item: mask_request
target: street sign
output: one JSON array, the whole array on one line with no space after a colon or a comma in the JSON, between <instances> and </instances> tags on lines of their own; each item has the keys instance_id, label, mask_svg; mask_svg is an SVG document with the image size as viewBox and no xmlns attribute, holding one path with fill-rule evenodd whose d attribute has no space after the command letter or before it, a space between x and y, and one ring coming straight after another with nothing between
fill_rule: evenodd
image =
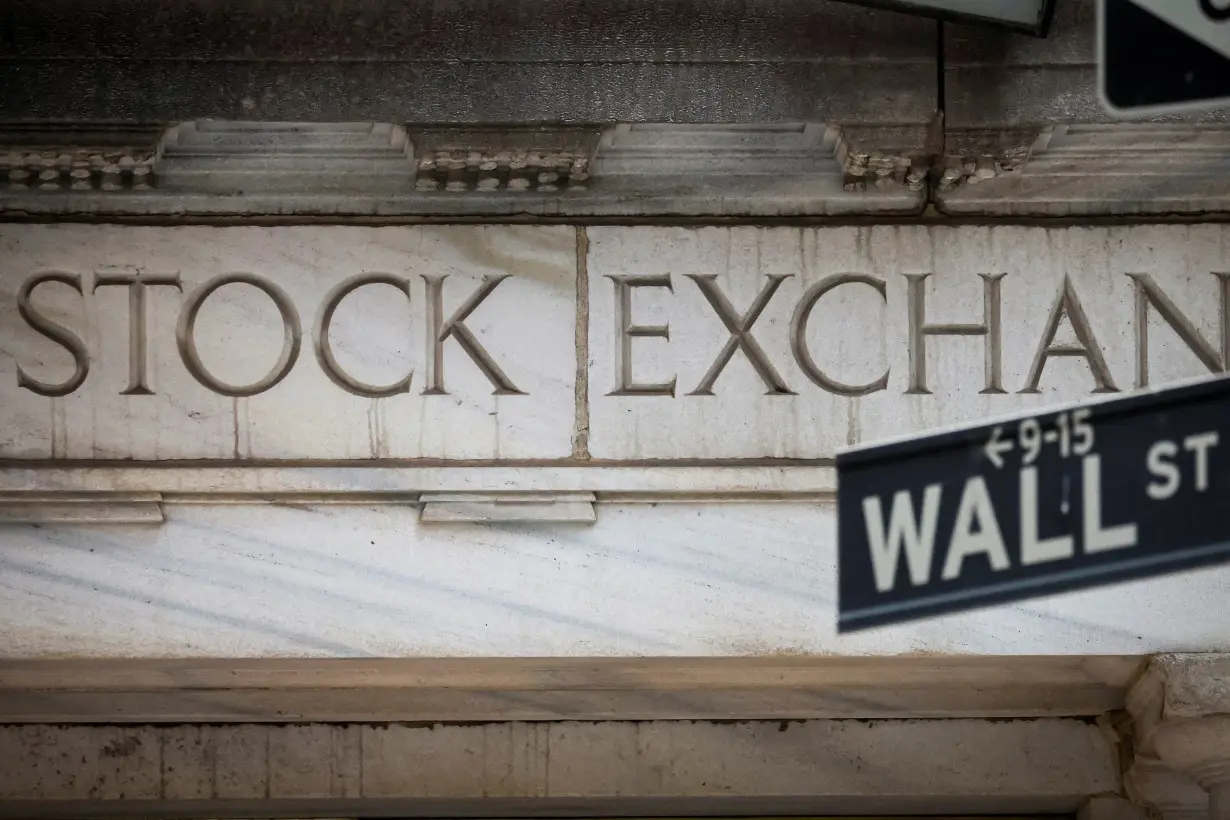
<instances>
[{"instance_id":1,"label":"street sign","mask_svg":"<svg viewBox=\"0 0 1230 820\"><path fill-rule=\"evenodd\" d=\"M1104 106L1114 114L1143 116L1230 106L1230 0L1100 0L1099 21L1099 87Z\"/></svg>"},{"instance_id":2,"label":"street sign","mask_svg":"<svg viewBox=\"0 0 1230 820\"><path fill-rule=\"evenodd\" d=\"M838 454L839 633L1155 575L1230 560L1230 378L1223 378L1017 417L1008 420L850 450Z\"/></svg>"}]
</instances>

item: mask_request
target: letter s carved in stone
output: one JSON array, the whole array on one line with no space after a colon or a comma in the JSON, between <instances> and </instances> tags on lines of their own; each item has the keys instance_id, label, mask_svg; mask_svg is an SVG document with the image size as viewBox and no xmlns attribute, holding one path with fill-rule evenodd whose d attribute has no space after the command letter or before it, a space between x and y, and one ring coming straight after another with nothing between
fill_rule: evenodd
<instances>
[{"instance_id":1,"label":"letter s carved in stone","mask_svg":"<svg viewBox=\"0 0 1230 820\"><path fill-rule=\"evenodd\" d=\"M56 271L48 271L31 276L21 286L17 295L17 302L20 315L32 329L68 350L74 359L74 373L66 380L57 384L40 382L17 366L18 386L47 397L61 397L76 391L83 383L88 375L90 363L88 351L80 338L74 333L37 310L31 302L32 293L39 285L51 282L64 284L83 295L80 275Z\"/></svg>"}]
</instances>

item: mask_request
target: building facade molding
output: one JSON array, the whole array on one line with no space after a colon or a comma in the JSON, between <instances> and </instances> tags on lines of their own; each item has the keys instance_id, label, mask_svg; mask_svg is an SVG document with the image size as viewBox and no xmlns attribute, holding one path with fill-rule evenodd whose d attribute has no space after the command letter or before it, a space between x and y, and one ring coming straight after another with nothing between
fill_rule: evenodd
<instances>
[{"instance_id":1,"label":"building facade molding","mask_svg":"<svg viewBox=\"0 0 1230 820\"><path fill-rule=\"evenodd\" d=\"M1230 177L1230 124L1196 124L1116 123L1047 126L1032 142L994 155L950 155L941 177L935 200L941 212L954 216L1021 217L1188 216L1230 213L1227 181Z\"/></svg>"},{"instance_id":2,"label":"building facade molding","mask_svg":"<svg viewBox=\"0 0 1230 820\"><path fill-rule=\"evenodd\" d=\"M0 190L0 216L195 217L242 216L323 217L516 217L793 216L910 215L922 212L928 162L919 152L891 144L900 129L861 129L853 144L839 126L820 123L746 124L628 124L609 126L436 127L411 129L387 123L272 123L192 121L169 127L154 149L118 160L78 182L77 156L109 163L102 147L88 144L35 152L29 143L8 145L8 187ZM42 142L63 142L73 137L51 129Z\"/></svg>"},{"instance_id":3,"label":"building facade molding","mask_svg":"<svg viewBox=\"0 0 1230 820\"><path fill-rule=\"evenodd\" d=\"M0 659L0 724L122 724L335 722L446 723L463 721L798 720L1094 718L1122 708L1129 684L1146 661L1138 656L1064 656L816 657L762 656L756 657L311 659L307 658L53 659Z\"/></svg>"},{"instance_id":4,"label":"building facade molding","mask_svg":"<svg viewBox=\"0 0 1230 820\"><path fill-rule=\"evenodd\" d=\"M564 126L446 126L413 128L387 123L274 123L192 121L157 130L23 125L0 130L0 218L173 218L179 221L225 217L308 218L541 218L917 217L931 204L941 216L961 218L1207 217L1230 214L1230 125L1217 123L1077 123L1024 128L952 130L920 145L910 129L818 123L704 124L635 123Z\"/></svg>"},{"instance_id":5,"label":"building facade molding","mask_svg":"<svg viewBox=\"0 0 1230 820\"><path fill-rule=\"evenodd\" d=\"M1117 793L1119 786L1111 742L1094 726L1078 719L1024 720L726 722L686 721L490 723L481 725L327 724L208 726L0 727L0 755L10 763L0 770L0 816L45 817L184 816L228 817L495 816L559 815L669 816L680 811L713 815L962 813L983 814L1075 813L1094 795Z\"/></svg>"},{"instance_id":6,"label":"building facade molding","mask_svg":"<svg viewBox=\"0 0 1230 820\"><path fill-rule=\"evenodd\" d=\"M1230 656L1224 653L1176 654L1157 655L1128 694L1127 708L1135 720L1134 737L1136 760L1128 774L1129 787L1141 801L1153 806L1167 817L1200 817L1202 808L1210 820L1222 820L1230 815Z\"/></svg>"}]
</instances>

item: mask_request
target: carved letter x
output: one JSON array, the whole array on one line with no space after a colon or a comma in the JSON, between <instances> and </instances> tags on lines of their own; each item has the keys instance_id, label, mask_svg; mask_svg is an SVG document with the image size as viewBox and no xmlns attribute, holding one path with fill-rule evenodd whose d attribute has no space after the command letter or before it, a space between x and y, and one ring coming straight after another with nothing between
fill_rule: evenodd
<instances>
[{"instance_id":1,"label":"carved letter x","mask_svg":"<svg viewBox=\"0 0 1230 820\"><path fill-rule=\"evenodd\" d=\"M718 377L732 358L737 349L742 350L768 389L767 395L793 395L769 360L764 350L750 334L751 328L782 283L790 275L769 275L768 281L746 313L740 317L730 302L717 286L717 276L712 274L699 275L687 274L694 281L731 335L712 365L699 384L689 395L713 395L712 388Z\"/></svg>"}]
</instances>

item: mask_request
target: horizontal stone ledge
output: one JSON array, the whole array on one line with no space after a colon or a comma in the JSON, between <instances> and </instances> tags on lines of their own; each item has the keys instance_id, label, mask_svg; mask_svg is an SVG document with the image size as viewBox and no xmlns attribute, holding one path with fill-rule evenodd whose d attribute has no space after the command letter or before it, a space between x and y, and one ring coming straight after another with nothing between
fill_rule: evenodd
<instances>
[{"instance_id":1,"label":"horizontal stone ledge","mask_svg":"<svg viewBox=\"0 0 1230 820\"><path fill-rule=\"evenodd\" d=\"M475 820L498 818L661 818L672 817L791 818L795 817L836 818L872 815L879 820L908 820L919 815L959 816L963 820L1052 820L1073 815L1073 798L1051 796L930 798L873 796L815 798L726 796L698 798L655 797L645 798L573 798L569 797L483 798L462 800L418 799L257 799L113 801L83 800L0 800L0 818L19 820L126 820L135 816L165 820L198 820L205 817L221 820L251 820L255 817L287 820L355 818L471 818ZM1127 820L1146 820L1132 815Z\"/></svg>"},{"instance_id":2,"label":"horizontal stone ledge","mask_svg":"<svg viewBox=\"0 0 1230 820\"><path fill-rule=\"evenodd\" d=\"M1090 795L1118 791L1119 777L1112 743L1099 727L1078 719L1042 719L1009 721L831 721L714 723L701 721L517 723L456 726L375 725L0 727L0 811L11 814L37 800L64 807L71 801L96 800L95 812L110 807L137 812L182 801L203 809L245 801L256 817L270 816L262 805L308 808L311 817L365 814L363 805L410 810L427 804L446 813L450 804L500 813L506 800L526 807L539 800L650 802L667 798L720 802L790 801L818 812L864 800L881 810L960 809L971 812L1076 811Z\"/></svg>"},{"instance_id":3,"label":"horizontal stone ledge","mask_svg":"<svg viewBox=\"0 0 1230 820\"><path fill-rule=\"evenodd\" d=\"M169 215L229 216L287 214L341 218L406 216L463 217L570 216L609 217L689 216L693 217L915 215L922 211L927 164L919 156L922 126L861 127L848 134L837 125L815 122L757 123L744 125L651 123L548 127L447 126L433 129L409 128L386 122L188 122L169 127L151 146L147 130L133 130L131 150L117 154L85 128L0 130L0 213L116 216Z\"/></svg>"},{"instance_id":4,"label":"horizontal stone ledge","mask_svg":"<svg viewBox=\"0 0 1230 820\"><path fill-rule=\"evenodd\" d=\"M393 722L704 719L920 718L1096 716L1122 707L1127 687L1144 662L1135 656L905 657L869 658L611 658L340 660L274 659L0 661L0 723Z\"/></svg>"},{"instance_id":5,"label":"horizontal stone ledge","mask_svg":"<svg viewBox=\"0 0 1230 820\"><path fill-rule=\"evenodd\" d=\"M0 448L12 461L249 464L441 464L738 463L785 467L828 465L842 447L1223 371L1224 299L1230 280L1221 251L1226 224L1074 227L872 225L853 227L592 227L481 225L377 227L150 227L46 224L0 226L7 248L1 280L0 425L12 431ZM544 487L598 493L602 486Z\"/></svg>"},{"instance_id":6,"label":"horizontal stone ledge","mask_svg":"<svg viewBox=\"0 0 1230 820\"><path fill-rule=\"evenodd\" d=\"M1109 125L1061 125L1041 128L1029 142L998 155L949 159L935 201L940 212L954 216L1071 218L1076 217L1169 215L1188 216L1230 214L1230 124L1117 123Z\"/></svg>"},{"instance_id":7,"label":"horizontal stone ledge","mask_svg":"<svg viewBox=\"0 0 1230 820\"><path fill-rule=\"evenodd\" d=\"M513 219L566 217L571 219L686 218L783 218L822 217L835 219L873 215L883 217L920 215L925 204L921 193L891 186L872 190L848 191L839 168L828 174L795 179L760 179L750 176L698 179L681 176L653 180L634 179L596 183L585 190L514 192L383 191L336 194L310 192L221 196L192 192L132 192L120 196L104 193L0 192L0 216L67 216L192 218L287 217L339 219L408 217Z\"/></svg>"},{"instance_id":8,"label":"horizontal stone ledge","mask_svg":"<svg viewBox=\"0 0 1230 820\"><path fill-rule=\"evenodd\" d=\"M159 524L164 520L161 505L161 496L157 493L140 493L6 492L0 491L0 525L33 524Z\"/></svg>"},{"instance_id":9,"label":"horizontal stone ledge","mask_svg":"<svg viewBox=\"0 0 1230 820\"><path fill-rule=\"evenodd\" d=\"M1200 217L1227 213L1224 179L1230 171L1230 124L1211 122L1094 122L948 126L943 157L926 144L927 127L917 124L860 125L835 120L733 124L659 122L535 127L497 124L408 127L387 122L183 122L165 129L138 128L101 132L78 122L56 129L0 125L0 217L31 219L54 217L201 220L302 218L339 221L427 219L586 220L911 218L922 216L929 201L947 216L993 218Z\"/></svg>"},{"instance_id":10,"label":"horizontal stone ledge","mask_svg":"<svg viewBox=\"0 0 1230 820\"><path fill-rule=\"evenodd\" d=\"M0 494L20 493L38 486L43 493L107 493L111 494L158 493L163 504L290 503L348 503L415 502L420 492L466 493L523 492L594 492L599 501L614 503L797 499L834 499L837 474L833 465L790 462L740 464L684 461L680 463L559 463L462 465L374 464L261 465L239 464L204 466L165 463L64 466L45 461L22 464L9 461L0 466Z\"/></svg>"}]
</instances>

